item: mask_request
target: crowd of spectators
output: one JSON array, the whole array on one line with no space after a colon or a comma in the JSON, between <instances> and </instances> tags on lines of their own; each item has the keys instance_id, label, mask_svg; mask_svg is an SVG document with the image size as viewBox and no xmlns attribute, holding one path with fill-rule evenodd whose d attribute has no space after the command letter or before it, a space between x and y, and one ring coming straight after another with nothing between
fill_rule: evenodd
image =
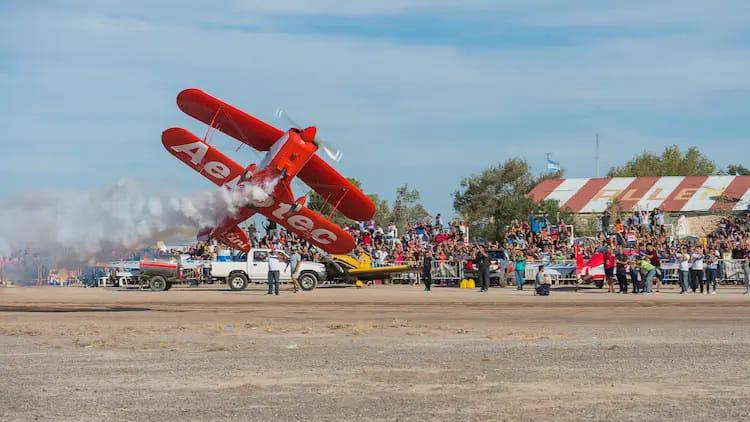
<instances>
[{"instance_id":1,"label":"crowd of spectators","mask_svg":"<svg viewBox=\"0 0 750 422\"><path fill-rule=\"evenodd\" d=\"M727 274L725 263L731 260L747 261L750 250L750 214L724 217L705 237L675 237L673 228L668 225L663 211L657 208L649 212L637 211L613 218L607 211L597 218L597 228L593 236L575 238L573 226L561 220L554 225L547 215L532 215L526 220L513 220L505 227L500 241L481 243L487 252L480 252L478 243L469 242L467 223L459 220L444 223L440 214L408 224L401 232L393 222L383 227L372 220L344 226L357 242L355 254L368 253L374 266L411 264L419 267L429 250L432 262L460 262L469 270L488 253L501 264L500 269L516 280L518 289L523 287L526 265L573 264L578 259L587 260L599 253L605 254L605 268L612 282L624 273L630 283L640 271L642 280L654 267L653 279L663 279L661 267L672 264L670 268L678 268L682 290L694 290L696 285L723 279ZM246 229L253 246L298 253L303 260L322 261L321 252L304 240L269 221L260 232L253 222ZM187 252L196 259L216 260L219 247L212 243L199 242L188 248ZM14 261L24 261L16 257Z\"/></svg>"},{"instance_id":2,"label":"crowd of spectators","mask_svg":"<svg viewBox=\"0 0 750 422\"><path fill-rule=\"evenodd\" d=\"M650 247L661 262L679 262L682 248L702 246L708 255L716 255L720 260L743 259L750 247L750 223L747 216L723 217L718 226L705 238L687 237L676 239L673 228L668 229L663 211L657 208L651 211L634 211L625 217L614 219L606 212L599 217L595 236L574 238L573 226L561 220L556 224L551 223L548 215L533 215L527 220L514 220L505 228L503 238L496 242L482 242L486 248L499 254L509 262L522 261L549 264L575 261L577 249L586 260L599 252L607 251L641 255ZM408 225L401 233L393 222L384 227L372 220L349 225L344 228L354 237L359 252L367 252L372 258L373 265L380 266L390 264L419 263L427 250L431 251L435 261L465 261L473 259L477 252L477 245L469 242L467 224L458 220L444 223L440 214ZM297 252L306 260L321 260L320 252L307 242L270 221L262 234L253 223L246 229L254 247L271 248ZM189 250L191 255L208 259L215 258L216 248L200 242Z\"/></svg>"}]
</instances>

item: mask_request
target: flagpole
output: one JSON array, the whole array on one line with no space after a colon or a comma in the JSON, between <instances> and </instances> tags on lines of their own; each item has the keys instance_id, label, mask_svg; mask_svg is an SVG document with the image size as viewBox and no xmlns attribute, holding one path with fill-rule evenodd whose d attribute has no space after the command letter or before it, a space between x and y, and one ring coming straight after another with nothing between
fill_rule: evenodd
<instances>
[{"instance_id":1,"label":"flagpole","mask_svg":"<svg viewBox=\"0 0 750 422\"><path fill-rule=\"evenodd\" d=\"M596 135L595 155L596 171L596 178L599 178L600 176L599 154L599 136L597 132Z\"/></svg>"}]
</instances>

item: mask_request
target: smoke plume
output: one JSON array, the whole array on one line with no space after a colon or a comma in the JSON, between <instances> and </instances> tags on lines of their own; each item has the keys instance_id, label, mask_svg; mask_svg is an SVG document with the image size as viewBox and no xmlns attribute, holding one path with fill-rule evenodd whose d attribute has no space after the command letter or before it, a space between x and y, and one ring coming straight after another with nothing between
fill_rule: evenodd
<instances>
[{"instance_id":1,"label":"smoke plume","mask_svg":"<svg viewBox=\"0 0 750 422\"><path fill-rule=\"evenodd\" d=\"M247 205L266 206L277 180L260 185L244 184L231 191L223 188L198 193L185 197L150 195L130 180L121 180L112 187L88 191L40 192L18 195L0 201L0 255L8 255L19 250L30 249L40 254L65 259L84 260L97 257L110 258L112 249L136 249L154 245L155 241L182 231L217 226L223 219L236 213L240 207Z\"/></svg>"}]
</instances>

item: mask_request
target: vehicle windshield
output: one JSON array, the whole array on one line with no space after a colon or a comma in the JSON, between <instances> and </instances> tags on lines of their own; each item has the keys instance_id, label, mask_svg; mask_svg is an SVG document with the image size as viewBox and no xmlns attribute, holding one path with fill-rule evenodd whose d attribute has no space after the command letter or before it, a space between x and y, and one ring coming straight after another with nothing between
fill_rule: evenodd
<instances>
[{"instance_id":1,"label":"vehicle windshield","mask_svg":"<svg viewBox=\"0 0 750 422\"><path fill-rule=\"evenodd\" d=\"M278 140L276 140L264 157L258 165L256 170L260 170L264 168L270 163L273 158L279 151L289 138L289 133L285 132Z\"/></svg>"}]
</instances>

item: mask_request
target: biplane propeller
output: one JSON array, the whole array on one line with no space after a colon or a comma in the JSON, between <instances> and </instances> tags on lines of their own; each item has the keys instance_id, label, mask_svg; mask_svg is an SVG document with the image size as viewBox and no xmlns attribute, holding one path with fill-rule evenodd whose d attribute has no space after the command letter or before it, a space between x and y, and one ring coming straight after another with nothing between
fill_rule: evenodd
<instances>
[{"instance_id":1,"label":"biplane propeller","mask_svg":"<svg viewBox=\"0 0 750 422\"><path fill-rule=\"evenodd\" d=\"M261 214L327 252L337 254L347 253L356 246L350 234L320 214L305 207L305 195L295 199L291 186L292 179L298 177L335 209L354 220L361 221L371 219L375 212L375 206L371 199L322 159L316 152L321 148L334 161L340 160L343 154L317 136L317 129L313 126L302 129L283 111L277 112L277 116L290 122L293 128L283 131L199 89L191 88L183 91L177 96L178 107L188 115L208 125L210 130L218 130L259 151L266 151L266 156L258 163L244 167L222 153L203 139L182 128L170 128L162 133L162 143L170 153L217 185L232 190L239 190L243 193L260 190L267 194L263 199L249 198L236 214L227 218L216 227L202 228L201 235L216 239L235 249L249 252L250 244L247 234L237 225L257 213Z\"/></svg>"},{"instance_id":2,"label":"biplane propeller","mask_svg":"<svg viewBox=\"0 0 750 422\"><path fill-rule=\"evenodd\" d=\"M317 131L315 127L309 127L304 130L313 129L311 137L308 135L310 141L314 143L318 148L322 148L329 158L335 162L339 162L343 156L342 150L335 149L318 136ZM285 120L295 128L301 128L302 126L292 119L290 115L280 108L276 112L276 117Z\"/></svg>"}]
</instances>

